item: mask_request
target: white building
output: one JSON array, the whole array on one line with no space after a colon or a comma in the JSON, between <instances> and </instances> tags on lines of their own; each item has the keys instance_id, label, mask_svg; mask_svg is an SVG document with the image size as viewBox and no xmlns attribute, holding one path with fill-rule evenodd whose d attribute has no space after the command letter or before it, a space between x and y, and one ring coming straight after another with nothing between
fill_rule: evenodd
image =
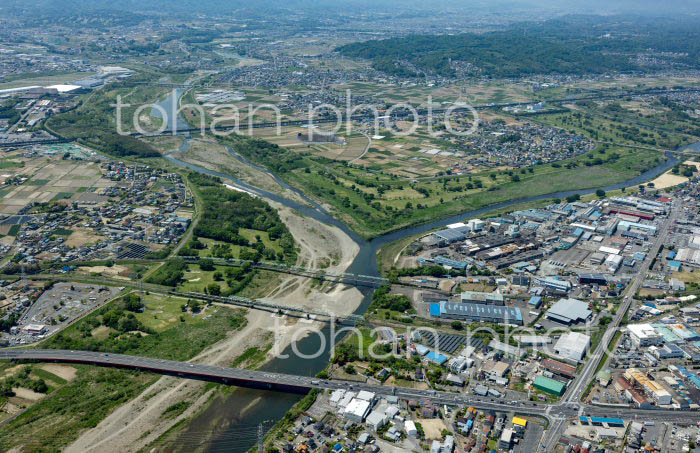
<instances>
[{"instance_id":1,"label":"white building","mask_svg":"<svg viewBox=\"0 0 700 453\"><path fill-rule=\"evenodd\" d=\"M585 355L590 343L590 336L577 332L567 332L560 337L554 347L554 351L562 358L577 362L581 361Z\"/></svg>"},{"instance_id":2,"label":"white building","mask_svg":"<svg viewBox=\"0 0 700 453\"><path fill-rule=\"evenodd\" d=\"M376 410L367 416L365 423L368 424L366 425L375 431L375 432L382 428L388 421L388 416L382 411Z\"/></svg>"},{"instance_id":3,"label":"white building","mask_svg":"<svg viewBox=\"0 0 700 453\"><path fill-rule=\"evenodd\" d=\"M664 343L664 337L649 324L631 324L627 326L630 337L634 344L638 347L659 346Z\"/></svg>"},{"instance_id":4,"label":"white building","mask_svg":"<svg viewBox=\"0 0 700 453\"><path fill-rule=\"evenodd\" d=\"M367 416L370 410L370 403L366 401L355 398L348 405L343 413L344 417L349 420L358 423L362 423Z\"/></svg>"},{"instance_id":5,"label":"white building","mask_svg":"<svg viewBox=\"0 0 700 453\"><path fill-rule=\"evenodd\" d=\"M332 406L336 406L342 401L344 397L346 392L342 389L338 389L333 392L330 397L329 401Z\"/></svg>"},{"instance_id":6,"label":"white building","mask_svg":"<svg viewBox=\"0 0 700 453\"><path fill-rule=\"evenodd\" d=\"M417 428L415 424L412 420L407 420L409 421L406 421L404 426L407 434L409 436L417 436L418 432L417 433Z\"/></svg>"}]
</instances>

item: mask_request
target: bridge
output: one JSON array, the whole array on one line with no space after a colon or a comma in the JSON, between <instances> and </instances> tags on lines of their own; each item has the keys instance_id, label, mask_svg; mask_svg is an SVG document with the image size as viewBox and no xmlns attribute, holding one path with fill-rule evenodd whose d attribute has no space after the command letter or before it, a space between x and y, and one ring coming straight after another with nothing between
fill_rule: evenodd
<instances>
[{"instance_id":1,"label":"bridge","mask_svg":"<svg viewBox=\"0 0 700 453\"><path fill-rule=\"evenodd\" d=\"M285 273L315 279L336 283L340 283L355 286L361 286L377 288L391 283L385 278L358 274L326 271L322 269L313 269L296 266L288 266L282 263L258 261L256 262L248 260L211 258L215 264L240 267L247 264L255 268L274 272ZM196 264L200 262L202 258L189 256L180 256L185 262Z\"/></svg>"},{"instance_id":2,"label":"bridge","mask_svg":"<svg viewBox=\"0 0 700 453\"><path fill-rule=\"evenodd\" d=\"M315 269L297 266L289 266L282 263L275 262L257 261L237 259L234 258L230 259L208 257L205 259L211 259L214 264L224 266L241 267L247 265L253 268L274 272L294 275L314 279L353 286L376 288L392 283L387 278L351 273L326 271L322 269ZM156 259L147 259L122 260L116 260L115 264L123 263L130 264L145 264L160 263L164 260ZM88 261L74 260L61 263L59 265L88 266L103 262L101 261ZM203 258L196 256L177 256L188 264L199 264Z\"/></svg>"},{"instance_id":3,"label":"bridge","mask_svg":"<svg viewBox=\"0 0 700 453\"><path fill-rule=\"evenodd\" d=\"M321 310L285 305L262 299L252 299L239 296L220 296L194 292L182 292L176 291L172 288L148 283L109 279L102 277L78 276L67 274L34 274L27 277L34 280L80 282L109 286L125 287L143 291L147 291L179 297L201 300L208 302L217 303L264 311L322 322L330 322L338 324L355 325L363 321L363 317L359 315L352 315L338 316L333 313Z\"/></svg>"},{"instance_id":4,"label":"bridge","mask_svg":"<svg viewBox=\"0 0 700 453\"><path fill-rule=\"evenodd\" d=\"M421 390L390 386L336 381L311 377L261 371L248 370L120 354L85 351L26 349L2 349L0 353L0 359L81 364L137 370L178 377L226 384L256 389L304 394L313 389L322 390L350 389L354 391L366 390L380 396L395 396L400 399L409 400L428 400L438 404L453 406L470 406L482 410L491 410L503 412L516 412L521 414L560 419L578 416L581 410L588 416L617 416L623 418L637 418L645 420L672 421L700 421L700 411L656 409L638 409L630 407L607 408L598 406L561 403L543 404L526 401L506 401L456 393L431 390Z\"/></svg>"},{"instance_id":5,"label":"bridge","mask_svg":"<svg viewBox=\"0 0 700 453\"><path fill-rule=\"evenodd\" d=\"M18 147L23 146L43 145L54 144L69 143L75 140L71 139L63 139L58 138L54 139L45 139L29 141L7 142L0 143L0 148Z\"/></svg>"},{"instance_id":6,"label":"bridge","mask_svg":"<svg viewBox=\"0 0 700 453\"><path fill-rule=\"evenodd\" d=\"M175 88L188 89L194 86L186 83L181 84L169 82L143 82L127 81L124 85L138 85L157 86L164 87Z\"/></svg>"}]
</instances>

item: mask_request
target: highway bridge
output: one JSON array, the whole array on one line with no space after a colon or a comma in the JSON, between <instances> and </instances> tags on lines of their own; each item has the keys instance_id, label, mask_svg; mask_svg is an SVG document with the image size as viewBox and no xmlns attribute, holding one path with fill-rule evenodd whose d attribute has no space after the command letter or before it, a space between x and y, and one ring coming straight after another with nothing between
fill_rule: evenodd
<instances>
[{"instance_id":1,"label":"highway bridge","mask_svg":"<svg viewBox=\"0 0 700 453\"><path fill-rule=\"evenodd\" d=\"M324 390L349 389L355 391L364 390L372 392L380 396L394 396L406 400L429 400L435 403L453 406L470 406L478 409L517 413L559 419L578 416L582 409L583 414L593 416L614 416L630 419L669 421L700 421L700 411L653 409L644 410L628 407L609 408L596 406L563 403L543 404L526 401L506 401L502 399L484 398L463 394L430 390L421 390L399 387L328 380L311 377L261 371L248 370L128 355L87 351L27 349L2 349L0 353L0 359L82 364L138 370L190 379L200 380L257 389L305 394L313 389Z\"/></svg>"},{"instance_id":2,"label":"highway bridge","mask_svg":"<svg viewBox=\"0 0 700 453\"><path fill-rule=\"evenodd\" d=\"M289 266L281 263L235 259L231 259L211 258L214 264L240 267L247 264L254 268L276 272L290 274L315 279L336 283L340 283L353 286L360 286L378 288L385 285L390 284L390 280L385 278L358 274L326 271L322 269L313 269L296 266ZM195 264L200 262L202 258L194 256L180 256L185 262Z\"/></svg>"}]
</instances>

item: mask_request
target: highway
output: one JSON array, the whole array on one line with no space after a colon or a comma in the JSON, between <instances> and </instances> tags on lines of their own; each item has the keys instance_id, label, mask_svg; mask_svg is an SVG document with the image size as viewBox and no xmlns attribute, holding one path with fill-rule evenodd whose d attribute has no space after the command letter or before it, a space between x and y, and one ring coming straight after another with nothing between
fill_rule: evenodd
<instances>
[{"instance_id":1,"label":"highway","mask_svg":"<svg viewBox=\"0 0 700 453\"><path fill-rule=\"evenodd\" d=\"M119 354L85 351L26 349L0 349L0 359L83 364L139 370L191 379L210 381L251 388L298 393L305 393L313 389L325 390L348 389L355 391L366 390L381 396L393 395L401 399L429 400L435 403L453 406L470 406L482 410L491 410L509 413L514 412L521 414L544 417L557 422L562 419L577 416L582 408L585 415L609 417L613 416L630 419L638 417L645 420L668 421L677 421L700 420L700 411L689 411L653 409L645 410L624 407L608 408L590 405L577 406L561 402L549 404L483 398L470 395L430 390L420 390L398 387L335 381L303 376L231 368Z\"/></svg>"}]
</instances>

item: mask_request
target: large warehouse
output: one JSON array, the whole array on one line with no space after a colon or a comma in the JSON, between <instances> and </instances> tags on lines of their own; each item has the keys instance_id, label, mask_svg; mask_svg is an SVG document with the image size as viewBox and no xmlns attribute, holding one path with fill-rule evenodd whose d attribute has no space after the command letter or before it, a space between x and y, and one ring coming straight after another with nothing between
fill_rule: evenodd
<instances>
[{"instance_id":1,"label":"large warehouse","mask_svg":"<svg viewBox=\"0 0 700 453\"><path fill-rule=\"evenodd\" d=\"M461 302L464 303L483 304L504 306L504 300L503 295L497 292L490 292L466 291L461 293Z\"/></svg>"},{"instance_id":2,"label":"large warehouse","mask_svg":"<svg viewBox=\"0 0 700 453\"><path fill-rule=\"evenodd\" d=\"M590 343L590 336L577 332L568 332L560 336L554 347L554 351L562 358L575 362L581 361L585 355Z\"/></svg>"},{"instance_id":3,"label":"large warehouse","mask_svg":"<svg viewBox=\"0 0 700 453\"><path fill-rule=\"evenodd\" d=\"M439 303L434 303L430 305L430 315L434 317L474 322L487 322L507 324L523 325L523 317L520 308L512 307L490 305L467 303L449 302L443 301Z\"/></svg>"},{"instance_id":4,"label":"large warehouse","mask_svg":"<svg viewBox=\"0 0 700 453\"><path fill-rule=\"evenodd\" d=\"M592 312L589 308L588 304L582 301L575 299L561 299L550 308L546 313L547 318L554 321L567 325L571 325L581 322L586 322L590 320L592 316Z\"/></svg>"}]
</instances>

